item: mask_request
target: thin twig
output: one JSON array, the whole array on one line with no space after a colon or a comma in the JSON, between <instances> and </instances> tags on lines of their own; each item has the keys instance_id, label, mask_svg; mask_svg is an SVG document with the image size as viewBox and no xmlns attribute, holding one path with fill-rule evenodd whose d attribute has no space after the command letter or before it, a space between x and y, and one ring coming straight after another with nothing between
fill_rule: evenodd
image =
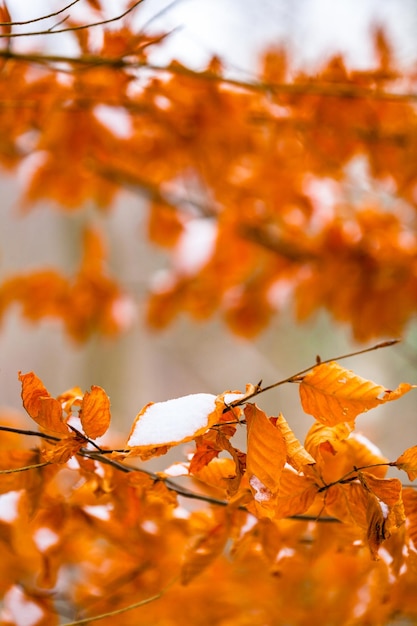
<instances>
[{"instance_id":1,"label":"thin twig","mask_svg":"<svg viewBox=\"0 0 417 626\"><path fill-rule=\"evenodd\" d=\"M379 467L396 467L397 465L395 461L391 462L385 462L377 463L359 467L355 467L337 480L330 483L325 484L317 490L319 494L325 491L338 484L344 484L358 479L358 472L368 469Z\"/></svg>"},{"instance_id":2,"label":"thin twig","mask_svg":"<svg viewBox=\"0 0 417 626\"><path fill-rule=\"evenodd\" d=\"M311 370L318 366L317 362L312 365L304 369L293 375L262 388L257 386L254 391L228 404L228 405L224 410L226 413L231 407L235 407L245 403L250 399L260 394L287 383L300 382L302 376ZM390 340L384 341L368 348L324 360L320 360L320 365L327 364L334 361L338 361L366 353L382 348L389 347L398 343L402 340L398 339L392 339Z\"/></svg>"},{"instance_id":3,"label":"thin twig","mask_svg":"<svg viewBox=\"0 0 417 626\"><path fill-rule=\"evenodd\" d=\"M353 99L368 99L380 101L407 102L417 100L417 92L407 92L399 93L364 87L343 83L315 83L310 81L293 83L271 83L259 81L244 81L227 77L211 72L205 71L199 72L178 64L163 66L149 63L144 60L133 60L123 57L113 58L94 55L85 55L76 57L54 54L18 53L6 49L0 51L0 58L10 59L43 65L58 64L64 64L81 67L106 67L114 69L148 70L153 73L184 76L202 81L211 82L245 91L277 95L298 96L314 96ZM48 32L50 34L89 27L85 25L66 29ZM112 22L122 17L112 18Z\"/></svg>"},{"instance_id":4,"label":"thin twig","mask_svg":"<svg viewBox=\"0 0 417 626\"><path fill-rule=\"evenodd\" d=\"M12 433L38 437L46 439L51 441L60 442L61 440L59 437L53 436L42 432L17 428L6 426L0 426L0 431L10 432Z\"/></svg>"},{"instance_id":5,"label":"thin twig","mask_svg":"<svg viewBox=\"0 0 417 626\"><path fill-rule=\"evenodd\" d=\"M40 468L50 464L50 463L51 462L48 461L44 462L27 466L16 468L1 470L0 471L0 475L4 474L8 474L21 472Z\"/></svg>"},{"instance_id":6,"label":"thin twig","mask_svg":"<svg viewBox=\"0 0 417 626\"><path fill-rule=\"evenodd\" d=\"M27 37L62 33L83 30L112 23L120 20L130 13L140 4L145 0L138 0L122 13L112 18L107 19L71 27L54 30L50 29L39 31L26 32L10 33L6 35L0 34L0 38L4 38Z\"/></svg>"},{"instance_id":7,"label":"thin twig","mask_svg":"<svg viewBox=\"0 0 417 626\"><path fill-rule=\"evenodd\" d=\"M170 587L178 581L178 577L176 577L158 593L145 599L125 607L112 611L102 614L66 623L62 626L78 626L90 623L94 621L116 616L126 612L140 607L150 603L161 598Z\"/></svg>"},{"instance_id":8,"label":"thin twig","mask_svg":"<svg viewBox=\"0 0 417 626\"><path fill-rule=\"evenodd\" d=\"M0 22L0 27L9 27L26 25L34 23L48 19L59 15L67 10L79 2L81 0L73 0L72 2L57 11L48 14L37 18L33 18L29 20L22 21L18 21Z\"/></svg>"}]
</instances>

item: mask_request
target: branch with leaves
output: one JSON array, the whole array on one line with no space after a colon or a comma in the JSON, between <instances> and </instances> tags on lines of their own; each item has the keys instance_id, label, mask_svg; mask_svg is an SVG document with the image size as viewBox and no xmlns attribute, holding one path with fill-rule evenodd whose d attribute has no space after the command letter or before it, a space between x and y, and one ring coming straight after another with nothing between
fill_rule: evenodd
<instances>
[{"instance_id":1,"label":"branch with leaves","mask_svg":"<svg viewBox=\"0 0 417 626\"><path fill-rule=\"evenodd\" d=\"M36 596L23 584L26 601L37 604L51 620L57 610L52 600L46 608L41 590L48 580L53 588L69 564L83 572L87 566L81 553L92 555L91 583L99 587L102 608L95 606L93 614L69 623L80 624L104 617L109 618L150 605L146 619L164 609L168 585L175 585L176 593L192 594L195 578L216 575L216 564L223 566L229 549L238 569L241 557L257 546L273 570L280 561L280 552L302 546L307 525L312 524L310 541L319 542L319 528L326 523L329 546L319 558L332 558L333 551L355 552L355 560L380 569L381 547L396 561L406 564L417 533L417 492L385 474L390 466L406 472L410 480L417 478L417 446L413 446L391 462L355 431L356 415L402 396L414 387L405 383L390 391L345 369L334 360L317 358L316 364L267 387L248 385L245 393L228 391L217 396L201 393L145 406L138 414L122 449L104 447L95 440L104 436L110 425L110 400L103 389L94 385L88 393L74 387L54 399L34 373L21 374L23 407L40 428L39 432L6 424L0 430L10 437L40 437L40 447L29 449L8 442L0 464L1 493L21 493L16 517L9 522L13 546L22 531L30 537L30 554L25 575L30 577L41 561L45 563L37 573ZM315 418L303 445L297 439L283 415L269 416L251 401L254 397L281 384L298 382L303 410ZM186 459L157 472L128 462L132 459L149 460L185 443L195 446ZM104 599L115 573L130 581L111 610ZM88 607L91 601L89 587L79 584L66 599L67 605ZM237 428L246 428L246 450L239 450L233 438ZM394 339L351 354L342 355L337 360L396 344ZM7 589L21 579L13 579L13 553L6 550L10 573L6 583ZM131 584L141 586L147 599L131 602ZM110 562L106 572L94 569L95 555ZM201 511L183 508L182 499L201 503ZM181 475L194 484L192 489L177 484ZM137 573L136 551L147 566ZM120 555L128 548L131 555L126 561ZM102 544L96 553L94 546L100 536ZM151 586L144 582L153 571ZM43 545L39 537L50 537ZM158 544L164 536L163 549Z\"/></svg>"}]
</instances>

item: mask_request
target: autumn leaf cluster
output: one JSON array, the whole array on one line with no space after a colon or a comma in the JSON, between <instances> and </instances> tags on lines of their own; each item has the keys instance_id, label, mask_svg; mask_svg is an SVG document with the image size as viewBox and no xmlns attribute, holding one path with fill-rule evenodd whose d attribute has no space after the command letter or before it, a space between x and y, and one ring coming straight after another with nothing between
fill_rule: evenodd
<instances>
[{"instance_id":1,"label":"autumn leaf cluster","mask_svg":"<svg viewBox=\"0 0 417 626\"><path fill-rule=\"evenodd\" d=\"M119 190L126 189L145 195L149 201L147 235L150 241L169 250L172 263L164 278L152 287L148 303L148 322L161 329L183 312L200 321L220 312L231 331L250 338L260 332L289 300L294 303L296 317L302 321L324 307L334 319L350 325L357 340L386 336L400 336L416 312L417 274L416 200L417 168L417 118L415 104L415 73L400 71L384 33L375 31L376 65L366 71L349 68L341 55L330 59L313 76L293 69L284 49L268 49L261 60L258 78L250 83L231 78L217 57L202 71L194 71L174 61L163 68L152 63L152 50L163 45L167 33L151 36L135 26L141 3L133 3L123 19L101 26L101 35L72 18L53 30L57 36L62 29L78 48L78 56L19 51L14 26L3 26L0 81L0 165L8 171L23 167L27 174L21 203L30 211L35 202L53 201L61 211L74 212L92 202L100 211L111 210ZM2 315L17 301L25 317L32 321L47 317L59 317L73 338L83 341L94 332L109 334L122 331L128 321L117 304L121 287L106 280L85 286L86 308L74 306L70 316L63 300L76 297L64 277L41 271L3 278L0 289ZM200 233L202 238L198 262L183 255L188 243ZM97 23L107 17L99 1L88 3ZM367 173L367 185L351 187L358 167ZM12 3L3 23L13 22Z\"/></svg>"},{"instance_id":2,"label":"autumn leaf cluster","mask_svg":"<svg viewBox=\"0 0 417 626\"><path fill-rule=\"evenodd\" d=\"M320 364L285 381L299 386L302 409L315 418L302 445L282 414L270 417L252 400L264 390L249 384L244 393L197 394L145 406L136 416L130 432L118 450L101 444L110 424L110 401L104 389L94 385L88 393L74 387L54 399L34 372L20 374L23 406L40 431L19 430L13 425L2 425L0 490L13 512L0 521L2 624L13 626L24 606L36 616L32 624L78 624L101 615L114 624L120 623L117 612L124 611L123 624L141 623L240 625L253 624L306 624L306 619L323 624L384 624L398 615L416 620L417 606L412 590L417 583L417 492L386 473L391 466L406 473L411 482L417 477L417 446L413 446L391 462L354 428L357 415L407 394L414 387L404 382L393 391L362 378L333 361ZM158 472L149 471L146 461L181 444L189 447L185 458ZM246 448L236 447L235 433L246 429ZM38 446L24 447L22 434L38 436ZM190 501L200 502L198 509L187 505ZM172 609L181 602L181 611Z\"/></svg>"},{"instance_id":3,"label":"autumn leaf cluster","mask_svg":"<svg viewBox=\"0 0 417 626\"><path fill-rule=\"evenodd\" d=\"M64 217L84 211L78 263L72 273L45 267L0 276L0 321L17 305L25 319L36 324L45 319L59 319L67 336L81 343L94 335L115 336L131 324L138 298L111 271L111 255L99 226L114 209L122 189L147 197L146 238L169 251L170 267L151 287L146 315L151 326L161 329L183 312L200 321L219 313L234 333L253 338L290 301L299 321L324 308L337 320L349 324L356 339L401 335L417 310L417 128L415 70L400 71L384 33L375 30L376 66L358 72L340 56L328 59L313 76L293 68L285 49L266 49L255 81L233 79L217 57L199 72L174 61L164 67L153 63L152 49L162 47L169 33L149 34L137 25L141 2L131 2L112 19L98 0L86 0L92 23L78 21L71 13L78 0L50 15L16 24L12 1L0 8L0 167L24 175L21 209L29 213L38 203L53 203ZM414 441L396 460L390 460L354 428L357 416L410 393L415 385L403 383L391 390L355 374L337 361L317 361L316 365L267 387L249 384L245 390L194 394L144 406L133 420L129 434L112 432L110 398L97 384L87 392L75 386L54 397L34 372L19 373L23 406L33 427L5 410L0 414L0 621L3 626L46 626L94 623L175 626L385 625L399 619L417 621L417 491L417 446ZM279 408L270 416L256 403L259 395L283 383L299 387L301 407L311 424L302 443ZM62 33L73 39L74 56L51 52L44 42ZM350 183L358 171L368 179L364 188ZM176 463L163 455L176 450ZM164 470L154 471L155 457Z\"/></svg>"}]
</instances>

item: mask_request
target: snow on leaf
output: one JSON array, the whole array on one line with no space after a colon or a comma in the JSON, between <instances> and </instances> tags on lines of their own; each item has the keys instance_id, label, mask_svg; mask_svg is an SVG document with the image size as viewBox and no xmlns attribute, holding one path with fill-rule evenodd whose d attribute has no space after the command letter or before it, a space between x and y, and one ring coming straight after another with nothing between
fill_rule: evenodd
<instances>
[{"instance_id":1,"label":"snow on leaf","mask_svg":"<svg viewBox=\"0 0 417 626\"><path fill-rule=\"evenodd\" d=\"M353 422L357 415L389 401L397 399L415 387L407 383L401 383L398 388L392 391L363 378L344 368L335 362L330 363L319 365L304 377L300 385L300 398L304 411L312 415L323 424L333 426L342 422Z\"/></svg>"},{"instance_id":2,"label":"snow on leaf","mask_svg":"<svg viewBox=\"0 0 417 626\"><path fill-rule=\"evenodd\" d=\"M395 463L397 468L406 472L408 476L409 480L414 481L417 477L417 445L411 447L404 451L404 453L399 456Z\"/></svg>"},{"instance_id":3,"label":"snow on leaf","mask_svg":"<svg viewBox=\"0 0 417 626\"><path fill-rule=\"evenodd\" d=\"M80 413L80 417L84 432L90 438L94 439L103 435L107 430L109 426L111 417L110 412L110 399L101 387L93 385L90 392L86 392L83 396Z\"/></svg>"},{"instance_id":4,"label":"snow on leaf","mask_svg":"<svg viewBox=\"0 0 417 626\"><path fill-rule=\"evenodd\" d=\"M18 377L22 384L22 390L21 394L24 408L33 420L46 430L59 433L68 433L68 427L62 420L62 408L60 402L54 398L52 398L40 379L32 372L25 374L19 373Z\"/></svg>"},{"instance_id":5,"label":"snow on leaf","mask_svg":"<svg viewBox=\"0 0 417 626\"><path fill-rule=\"evenodd\" d=\"M188 441L202 434L220 419L225 406L224 399L224 394L217 396L206 393L197 393L158 403L149 403L138 413L133 424L127 443L127 448L138 448L137 453L141 454L140 448L167 446L171 446Z\"/></svg>"}]
</instances>

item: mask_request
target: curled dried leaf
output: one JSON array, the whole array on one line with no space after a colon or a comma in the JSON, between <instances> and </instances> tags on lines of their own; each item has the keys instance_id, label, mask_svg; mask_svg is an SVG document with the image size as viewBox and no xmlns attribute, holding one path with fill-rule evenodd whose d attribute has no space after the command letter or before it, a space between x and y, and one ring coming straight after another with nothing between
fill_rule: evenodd
<instances>
[{"instance_id":1,"label":"curled dried leaf","mask_svg":"<svg viewBox=\"0 0 417 626\"><path fill-rule=\"evenodd\" d=\"M398 458L395 462L396 467L406 472L408 476L409 480L414 481L417 477L417 445L411 447L404 451Z\"/></svg>"},{"instance_id":2,"label":"curled dried leaf","mask_svg":"<svg viewBox=\"0 0 417 626\"><path fill-rule=\"evenodd\" d=\"M19 373L18 377L22 384L22 390L21 394L24 408L33 420L46 430L58 433L68 433L68 428L62 419L62 409L61 404L57 399L52 398L40 379L32 372L25 374Z\"/></svg>"},{"instance_id":3,"label":"curled dried leaf","mask_svg":"<svg viewBox=\"0 0 417 626\"><path fill-rule=\"evenodd\" d=\"M101 387L93 385L90 392L86 392L83 397L81 405L80 416L81 422L85 433L89 438L94 439L103 435L107 430L109 426L111 417L110 410L110 400L106 393Z\"/></svg>"}]
</instances>

